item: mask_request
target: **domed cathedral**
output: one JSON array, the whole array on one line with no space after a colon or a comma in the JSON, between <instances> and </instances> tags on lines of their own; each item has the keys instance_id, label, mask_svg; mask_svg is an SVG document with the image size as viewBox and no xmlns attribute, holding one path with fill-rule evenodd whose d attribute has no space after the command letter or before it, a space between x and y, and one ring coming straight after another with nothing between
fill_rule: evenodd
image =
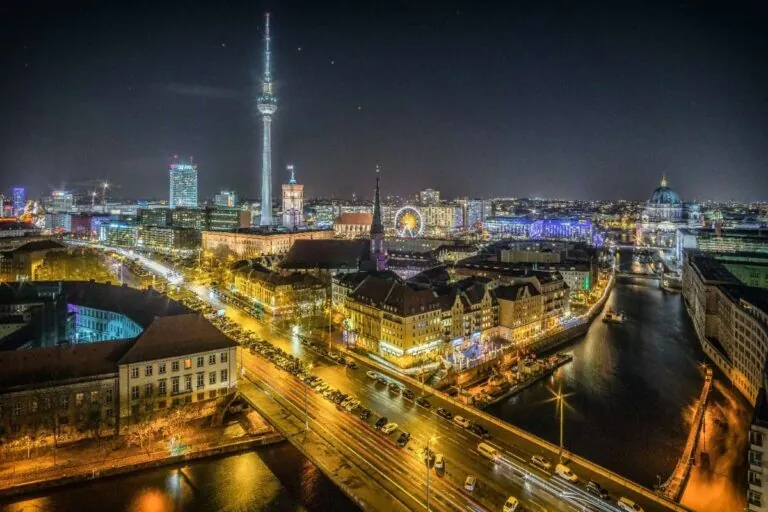
<instances>
[{"instance_id":1,"label":"domed cathedral","mask_svg":"<svg viewBox=\"0 0 768 512\"><path fill-rule=\"evenodd\" d=\"M677 193L668 186L668 179L665 174L662 178L660 186L653 191L642 212L637 231L637 244L658 247L675 247L677 231L679 228L698 224L700 215L699 204L684 204Z\"/></svg>"}]
</instances>

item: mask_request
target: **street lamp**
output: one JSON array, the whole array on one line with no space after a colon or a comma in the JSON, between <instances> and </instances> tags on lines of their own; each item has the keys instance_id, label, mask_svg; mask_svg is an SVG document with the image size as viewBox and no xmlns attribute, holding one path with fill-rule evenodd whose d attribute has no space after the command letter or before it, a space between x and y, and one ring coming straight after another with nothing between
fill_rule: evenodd
<instances>
[{"instance_id":1,"label":"street lamp","mask_svg":"<svg viewBox=\"0 0 768 512\"><path fill-rule=\"evenodd\" d=\"M305 416L305 429L308 433L309 429L308 405L308 384L306 380L304 382L304 394ZM310 374L313 368L313 366L310 362L307 366L307 373Z\"/></svg>"},{"instance_id":2,"label":"street lamp","mask_svg":"<svg viewBox=\"0 0 768 512\"><path fill-rule=\"evenodd\" d=\"M552 400L556 401L559 412L560 440L559 459L561 464L563 462L564 442L564 409L567 403L564 399L573 393L563 394L562 388L556 393L553 392L553 398Z\"/></svg>"}]
</instances>

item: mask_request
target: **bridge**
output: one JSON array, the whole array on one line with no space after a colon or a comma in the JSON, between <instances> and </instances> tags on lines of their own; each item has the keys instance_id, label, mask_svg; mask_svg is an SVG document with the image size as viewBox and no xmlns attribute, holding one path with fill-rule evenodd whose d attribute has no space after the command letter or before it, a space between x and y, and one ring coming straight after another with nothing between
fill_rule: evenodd
<instances>
[{"instance_id":1,"label":"bridge","mask_svg":"<svg viewBox=\"0 0 768 512\"><path fill-rule=\"evenodd\" d=\"M616 277L635 278L652 280L656 280L661 279L659 275L655 273L640 272L626 271L620 271L615 273Z\"/></svg>"},{"instance_id":2,"label":"bridge","mask_svg":"<svg viewBox=\"0 0 768 512\"><path fill-rule=\"evenodd\" d=\"M356 397L372 414L365 420L340 408L290 374L279 369L268 359L244 349L239 350L242 396L284 436L364 510L398 511L413 510L499 510L510 494L516 496L527 511L582 511L619 512L615 500L623 496L635 501L646 511L688 511L685 507L666 497L548 442L439 392L424 387L417 380L394 372L388 367L355 353L348 353L346 357L356 359L358 368L354 370L327 357L325 351L302 341L295 335L254 317L249 312L220 303L205 285L190 285L185 289L217 308L224 308L228 317L244 329L251 331L305 363L331 387ZM593 480L603 485L613 498L610 502L586 493L582 484L574 485L554 475L552 469L542 469L530 463L532 455L541 455L553 465L562 459L578 475L581 483ZM486 439L435 413L439 407L485 427L490 437ZM368 372L424 397L428 402L421 405L369 377ZM439 471L424 462L423 449L428 446L445 457L445 469ZM477 446L480 441L494 445L500 456L492 462L478 453ZM381 418L397 423L396 432L388 437L372 425ZM478 477L477 488L471 492L464 491L464 480L469 474ZM394 442L401 432L408 432L411 438L403 448ZM147 267L164 275L173 274L173 268L158 269L159 262L154 261Z\"/></svg>"}]
</instances>

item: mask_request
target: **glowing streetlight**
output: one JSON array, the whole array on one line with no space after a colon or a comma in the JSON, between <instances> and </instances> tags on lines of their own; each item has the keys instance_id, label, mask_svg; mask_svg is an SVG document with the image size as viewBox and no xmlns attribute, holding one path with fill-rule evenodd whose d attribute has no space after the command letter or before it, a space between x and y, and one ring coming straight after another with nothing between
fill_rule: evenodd
<instances>
[{"instance_id":1,"label":"glowing streetlight","mask_svg":"<svg viewBox=\"0 0 768 512\"><path fill-rule=\"evenodd\" d=\"M553 397L551 400L556 402L559 410L560 441L559 458L561 464L563 460L564 444L564 408L568 405L565 399L574 393L570 393L564 394L561 387L556 393L552 390Z\"/></svg>"}]
</instances>

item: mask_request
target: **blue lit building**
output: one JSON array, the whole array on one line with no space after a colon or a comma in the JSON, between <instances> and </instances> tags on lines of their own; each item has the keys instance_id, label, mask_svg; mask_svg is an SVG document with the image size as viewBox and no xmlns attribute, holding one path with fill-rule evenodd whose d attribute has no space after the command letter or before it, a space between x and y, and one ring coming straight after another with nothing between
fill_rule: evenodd
<instances>
[{"instance_id":1,"label":"blue lit building","mask_svg":"<svg viewBox=\"0 0 768 512\"><path fill-rule=\"evenodd\" d=\"M13 203L13 214L16 216L20 215L23 213L26 203L26 192L25 188L20 187L16 187L12 189Z\"/></svg>"},{"instance_id":2,"label":"blue lit building","mask_svg":"<svg viewBox=\"0 0 768 512\"><path fill-rule=\"evenodd\" d=\"M483 223L485 229L493 236L501 238L515 238L541 240L558 240L581 241L594 243L594 230L591 220L567 219L533 219L529 217L492 217Z\"/></svg>"},{"instance_id":3,"label":"blue lit building","mask_svg":"<svg viewBox=\"0 0 768 512\"><path fill-rule=\"evenodd\" d=\"M179 163L175 163L170 166L169 173L170 188L169 201L170 208L184 207L191 208L198 208L198 183L197 166L192 164Z\"/></svg>"}]
</instances>

